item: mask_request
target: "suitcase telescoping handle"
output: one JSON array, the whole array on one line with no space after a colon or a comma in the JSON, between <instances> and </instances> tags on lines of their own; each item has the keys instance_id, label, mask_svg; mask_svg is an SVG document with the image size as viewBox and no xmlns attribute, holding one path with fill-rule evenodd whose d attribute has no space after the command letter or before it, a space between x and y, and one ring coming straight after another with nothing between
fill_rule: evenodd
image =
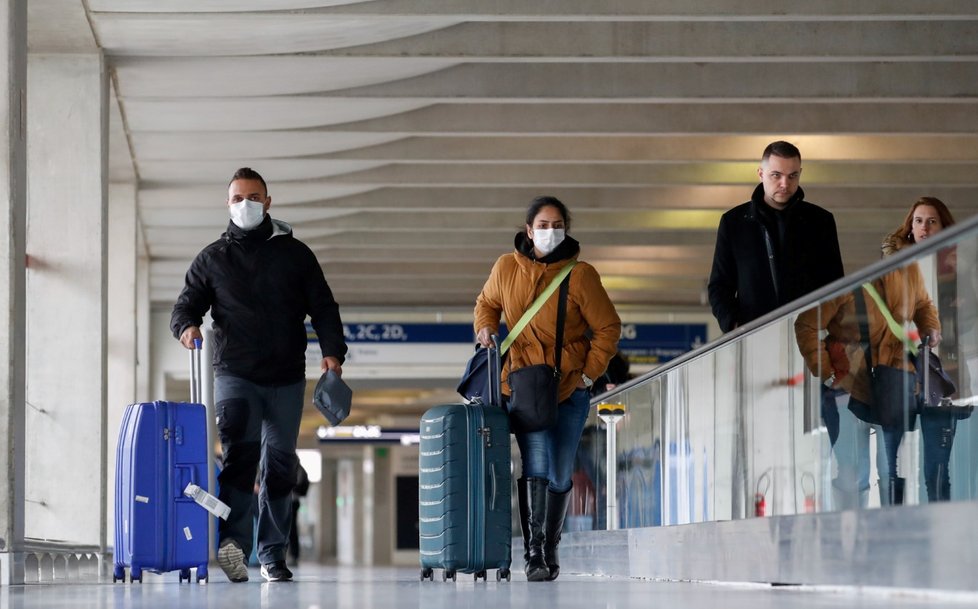
<instances>
[{"instance_id":1,"label":"suitcase telescoping handle","mask_svg":"<svg viewBox=\"0 0 978 609\"><path fill-rule=\"evenodd\" d=\"M491 335L491 346L487 348L489 383L489 397L488 404L502 408L503 406L501 387L501 360L498 347L499 341L497 335Z\"/></svg>"},{"instance_id":2,"label":"suitcase telescoping handle","mask_svg":"<svg viewBox=\"0 0 978 609\"><path fill-rule=\"evenodd\" d=\"M201 359L202 343L201 339L194 339L194 348L190 351L191 387L191 403L202 404L201 377Z\"/></svg>"}]
</instances>

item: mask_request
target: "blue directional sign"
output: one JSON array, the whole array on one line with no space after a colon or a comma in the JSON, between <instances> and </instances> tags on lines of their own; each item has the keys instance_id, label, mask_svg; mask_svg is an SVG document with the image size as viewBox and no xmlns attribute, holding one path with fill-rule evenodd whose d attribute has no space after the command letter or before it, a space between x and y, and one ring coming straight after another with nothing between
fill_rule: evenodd
<instances>
[{"instance_id":1,"label":"blue directional sign","mask_svg":"<svg viewBox=\"0 0 978 609\"><path fill-rule=\"evenodd\" d=\"M463 323L347 323L344 326L344 336L347 343L386 343L390 344L417 343L467 343L474 344L475 340L472 324ZM318 342L311 324L306 323L308 342Z\"/></svg>"},{"instance_id":2,"label":"blue directional sign","mask_svg":"<svg viewBox=\"0 0 978 609\"><path fill-rule=\"evenodd\" d=\"M707 324L691 324L653 323L651 324L623 324L619 348L632 364L661 364L707 343Z\"/></svg>"},{"instance_id":3,"label":"blue directional sign","mask_svg":"<svg viewBox=\"0 0 978 609\"><path fill-rule=\"evenodd\" d=\"M657 364L666 362L702 345L707 342L707 324L648 323L644 324L623 324L619 348L634 364ZM431 343L454 344L462 343L473 344L475 340L472 325L467 323L348 323L344 325L345 340L351 344L408 344ZM307 338L310 343L318 342L311 324L306 323ZM501 328L501 334L505 335L505 328Z\"/></svg>"}]
</instances>

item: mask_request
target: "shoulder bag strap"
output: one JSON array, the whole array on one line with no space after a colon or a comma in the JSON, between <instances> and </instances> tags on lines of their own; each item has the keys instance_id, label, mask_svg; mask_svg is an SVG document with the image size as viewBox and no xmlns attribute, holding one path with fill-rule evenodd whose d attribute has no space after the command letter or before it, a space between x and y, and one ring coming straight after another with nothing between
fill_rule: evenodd
<instances>
[{"instance_id":1,"label":"shoulder bag strap","mask_svg":"<svg viewBox=\"0 0 978 609\"><path fill-rule=\"evenodd\" d=\"M567 302L569 290L569 283L570 277L568 273L561 282L558 303L556 335L555 352L555 376L559 379L562 375L561 369L562 349Z\"/></svg>"},{"instance_id":2,"label":"shoulder bag strap","mask_svg":"<svg viewBox=\"0 0 978 609\"><path fill-rule=\"evenodd\" d=\"M519 320L516 323L502 342L499 350L501 356L505 354L508 349L532 318L541 308L566 277L568 277L571 270L576 264L577 260L572 260L562 268L547 287L534 301Z\"/></svg>"},{"instance_id":3,"label":"shoulder bag strap","mask_svg":"<svg viewBox=\"0 0 978 609\"><path fill-rule=\"evenodd\" d=\"M908 350L912 355L916 356L918 352L917 346L908 336L905 330L893 317L885 302L872 283L866 282L863 286L868 294L872 297L886 321L891 332L898 338L904 342Z\"/></svg>"}]
</instances>

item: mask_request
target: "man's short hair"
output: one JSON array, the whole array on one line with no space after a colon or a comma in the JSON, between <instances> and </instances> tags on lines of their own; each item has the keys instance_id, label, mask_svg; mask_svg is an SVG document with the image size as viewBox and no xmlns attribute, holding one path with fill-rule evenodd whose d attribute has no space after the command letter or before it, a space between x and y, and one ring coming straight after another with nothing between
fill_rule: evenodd
<instances>
[{"instance_id":1,"label":"man's short hair","mask_svg":"<svg viewBox=\"0 0 978 609\"><path fill-rule=\"evenodd\" d=\"M764 150L761 161L762 163L768 160L771 155L782 158L789 159L797 158L801 162L801 157L800 150L792 144L786 141L775 141L768 145Z\"/></svg>"},{"instance_id":2,"label":"man's short hair","mask_svg":"<svg viewBox=\"0 0 978 609\"><path fill-rule=\"evenodd\" d=\"M268 193L267 185L265 181L259 173L248 167L243 167L236 170L228 184L229 188L232 182L239 179L254 180L258 180L262 185L265 190L266 197Z\"/></svg>"}]
</instances>

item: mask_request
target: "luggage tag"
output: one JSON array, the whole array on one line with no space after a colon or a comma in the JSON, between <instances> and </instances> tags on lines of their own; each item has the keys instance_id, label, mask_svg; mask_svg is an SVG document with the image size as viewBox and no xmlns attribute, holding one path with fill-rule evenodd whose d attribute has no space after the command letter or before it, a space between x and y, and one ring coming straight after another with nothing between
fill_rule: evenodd
<instances>
[{"instance_id":1,"label":"luggage tag","mask_svg":"<svg viewBox=\"0 0 978 609\"><path fill-rule=\"evenodd\" d=\"M230 512L230 507L211 494L196 485L191 483L184 489L183 494L195 500L194 501L216 517L226 520Z\"/></svg>"}]
</instances>

